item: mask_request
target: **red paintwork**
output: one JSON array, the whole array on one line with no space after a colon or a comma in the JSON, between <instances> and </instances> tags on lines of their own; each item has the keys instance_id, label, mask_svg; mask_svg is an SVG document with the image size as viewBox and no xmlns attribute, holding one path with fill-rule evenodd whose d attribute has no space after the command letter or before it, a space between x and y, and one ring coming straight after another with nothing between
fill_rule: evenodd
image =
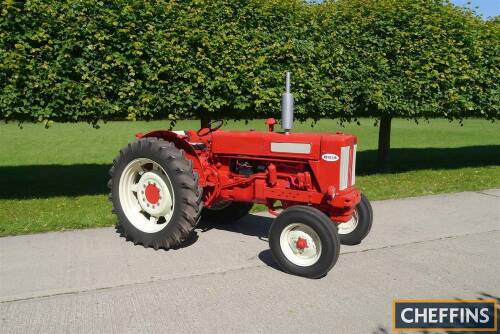
<instances>
[{"instance_id":1,"label":"red paintwork","mask_svg":"<svg viewBox=\"0 0 500 334\"><path fill-rule=\"evenodd\" d=\"M184 150L186 158L192 161L194 171L198 173L200 186L204 188L204 205L209 207L218 200L250 202L261 203L267 205L271 213L276 213L274 205L276 201L281 201L283 208L298 204L314 206L324 212L334 221L343 222L350 220L355 207L360 202L360 193L353 185L339 191L340 173L340 160L330 161L322 159L322 154L334 154L341 157L341 146L350 146L349 172L353 161L353 147L357 142L356 136L340 133L292 133L288 135L275 132L241 131L224 131L220 130L200 137L195 131L187 131L184 136L168 131L157 131L146 134L140 137L159 137L172 142L179 148ZM271 143L290 143L311 144L310 153L280 153L271 151ZM260 166L258 170L253 170L248 176L236 172L234 166L239 163L249 163ZM274 126L272 119L265 122L269 127ZM351 184L351 172L347 183Z\"/></svg>"},{"instance_id":2,"label":"red paintwork","mask_svg":"<svg viewBox=\"0 0 500 334\"><path fill-rule=\"evenodd\" d=\"M272 132L242 131L217 131L212 134L212 150L214 154L238 156L258 156L262 158L272 157L275 158L281 158L315 160L319 159L321 135L311 134L303 134L297 133L286 135L280 133ZM271 152L270 145L271 142L304 143L308 143L312 144L312 149L310 154L301 154L299 155L291 153L277 153Z\"/></svg>"},{"instance_id":3,"label":"red paintwork","mask_svg":"<svg viewBox=\"0 0 500 334\"><path fill-rule=\"evenodd\" d=\"M145 196L149 203L150 202L152 204L156 204L159 202L160 196L160 192L158 188L154 184L150 184L146 187L145 192Z\"/></svg>"},{"instance_id":4,"label":"red paintwork","mask_svg":"<svg viewBox=\"0 0 500 334\"><path fill-rule=\"evenodd\" d=\"M308 247L307 240L301 237L299 237L296 242L296 246L297 248L302 250L303 249L307 248Z\"/></svg>"},{"instance_id":5,"label":"red paintwork","mask_svg":"<svg viewBox=\"0 0 500 334\"><path fill-rule=\"evenodd\" d=\"M274 118L268 118L265 123L268 127L268 131L271 132L275 131L274 130L274 125L278 123L277 122Z\"/></svg>"}]
</instances>

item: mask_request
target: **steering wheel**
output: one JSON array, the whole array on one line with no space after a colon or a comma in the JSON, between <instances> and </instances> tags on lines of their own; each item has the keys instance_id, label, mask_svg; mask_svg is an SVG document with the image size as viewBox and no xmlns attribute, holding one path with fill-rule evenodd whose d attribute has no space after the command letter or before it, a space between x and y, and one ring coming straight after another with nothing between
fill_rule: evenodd
<instances>
[{"instance_id":1,"label":"steering wheel","mask_svg":"<svg viewBox=\"0 0 500 334\"><path fill-rule=\"evenodd\" d=\"M224 120L213 120L207 125L209 126L205 128L201 128L197 131L197 135L200 137L206 136L211 133L216 131L222 127L224 123ZM215 124L215 126L213 127L211 126Z\"/></svg>"}]
</instances>

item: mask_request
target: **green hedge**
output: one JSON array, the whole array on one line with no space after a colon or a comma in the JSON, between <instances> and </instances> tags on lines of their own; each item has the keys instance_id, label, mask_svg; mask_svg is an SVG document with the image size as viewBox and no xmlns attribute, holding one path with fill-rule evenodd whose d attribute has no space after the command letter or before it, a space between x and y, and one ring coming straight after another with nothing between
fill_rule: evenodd
<instances>
[{"instance_id":1,"label":"green hedge","mask_svg":"<svg viewBox=\"0 0 500 334\"><path fill-rule=\"evenodd\" d=\"M420 116L458 118L476 116L492 119L499 118L499 81L500 27L498 19L484 21L471 12L454 6L443 0L342 0L312 5L296 0L137 1L133 0L96 1L84 0L35 0L25 1L3 0L0 19L0 119L25 121L96 121L113 119L198 118L203 113L215 118L246 119L279 114L279 100L283 87L283 75L286 70L293 71L293 90L297 101L296 116L301 119L321 117L351 119L364 115L378 116L385 114L410 118Z\"/></svg>"}]
</instances>

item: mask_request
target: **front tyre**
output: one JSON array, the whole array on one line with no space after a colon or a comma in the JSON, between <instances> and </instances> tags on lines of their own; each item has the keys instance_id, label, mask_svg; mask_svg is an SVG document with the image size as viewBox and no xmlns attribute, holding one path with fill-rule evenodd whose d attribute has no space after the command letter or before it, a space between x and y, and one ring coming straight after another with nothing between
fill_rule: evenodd
<instances>
[{"instance_id":1,"label":"front tyre","mask_svg":"<svg viewBox=\"0 0 500 334\"><path fill-rule=\"evenodd\" d=\"M361 194L361 200L356 207L351 219L347 222L342 223L338 223L338 231L341 243L347 245L355 245L360 244L363 239L368 235L371 229L373 220L373 213L371 205L367 197L363 194Z\"/></svg>"},{"instance_id":2,"label":"front tyre","mask_svg":"<svg viewBox=\"0 0 500 334\"><path fill-rule=\"evenodd\" d=\"M336 227L326 215L317 209L309 206L296 205L286 209L276 218L271 227L269 235L269 243L274 259L283 270L289 273L300 276L311 278L319 278L325 275L335 264L338 258L340 251L340 242L338 236Z\"/></svg>"},{"instance_id":3,"label":"front tyre","mask_svg":"<svg viewBox=\"0 0 500 334\"><path fill-rule=\"evenodd\" d=\"M113 209L118 219L118 229L127 239L146 247L163 248L167 249L177 246L183 242L194 228L198 221L203 204L201 200L202 191L198 183L197 173L193 172L191 162L184 157L183 151L176 148L174 144L157 138L144 138L130 144L121 150L110 171L111 179L109 184L111 191L110 198L113 205Z\"/></svg>"}]
</instances>

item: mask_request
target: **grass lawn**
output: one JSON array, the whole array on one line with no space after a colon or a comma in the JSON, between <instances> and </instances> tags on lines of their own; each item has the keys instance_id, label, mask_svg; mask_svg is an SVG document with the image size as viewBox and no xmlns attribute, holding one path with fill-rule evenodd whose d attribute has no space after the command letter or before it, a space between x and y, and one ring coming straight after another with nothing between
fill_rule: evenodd
<instances>
[{"instance_id":1,"label":"grass lawn","mask_svg":"<svg viewBox=\"0 0 500 334\"><path fill-rule=\"evenodd\" d=\"M22 129L16 124L0 124L0 236L48 231L113 225L115 221L107 196L107 184L109 166L119 149L134 138L134 133L166 127L169 123L162 121L149 122L113 122L101 125L101 129L95 129L86 124L54 124L49 130L38 124L25 124ZM358 135L357 185L372 200L394 198L500 187L500 124L477 120L466 120L463 126L440 119L418 124L402 120L394 120L392 128L391 173L377 175L375 166L376 158L377 132L372 120L365 119L360 126L351 124L342 129L336 121L324 120L311 127L311 123L296 124L296 131L344 131ZM247 123L241 122L229 122L225 129L247 129L266 130L262 120ZM197 128L199 121L184 121L177 124L176 129Z\"/></svg>"}]
</instances>

